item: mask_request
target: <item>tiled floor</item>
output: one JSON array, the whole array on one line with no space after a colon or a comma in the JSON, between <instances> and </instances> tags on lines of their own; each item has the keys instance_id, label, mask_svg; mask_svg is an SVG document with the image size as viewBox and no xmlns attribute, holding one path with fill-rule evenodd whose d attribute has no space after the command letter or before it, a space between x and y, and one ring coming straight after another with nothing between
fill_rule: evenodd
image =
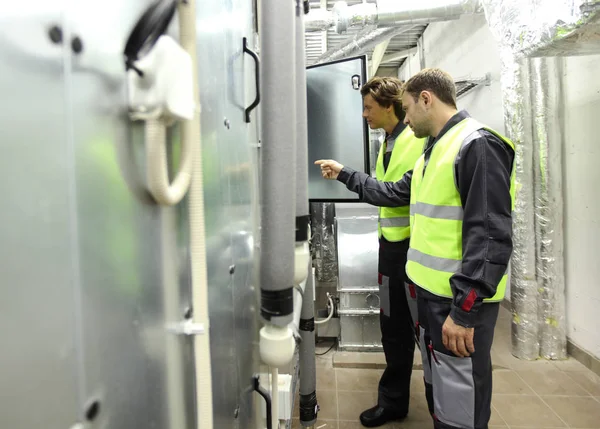
<instances>
[{"instance_id":1,"label":"tiled floor","mask_svg":"<svg viewBox=\"0 0 600 429\"><path fill-rule=\"evenodd\" d=\"M530 428L540 429L559 428L600 429L600 378L576 361L552 362L545 361L527 362L516 359L510 354L510 314L503 309L498 322L493 349L494 377L494 388L493 407L490 428ZM332 351L325 356L317 358L317 394L321 409L315 429L362 429L358 419L360 412L376 404L377 383L383 370L363 368L367 366L376 367L377 358L373 356L355 359L359 368L338 367L340 361L339 356L334 367L334 357L336 352ZM410 413L404 422L385 425L386 429L429 429L433 427L427 408L422 380L421 360L417 357L413 374ZM292 428L300 428L296 406ZM344 366L351 366L346 358Z\"/></svg>"}]
</instances>

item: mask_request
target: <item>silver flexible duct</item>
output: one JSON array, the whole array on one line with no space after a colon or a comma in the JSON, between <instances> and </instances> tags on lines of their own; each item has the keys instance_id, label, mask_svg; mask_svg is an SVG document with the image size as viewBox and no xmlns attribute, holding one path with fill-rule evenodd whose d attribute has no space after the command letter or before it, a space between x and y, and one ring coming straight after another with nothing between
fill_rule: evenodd
<instances>
[{"instance_id":1,"label":"silver flexible duct","mask_svg":"<svg viewBox=\"0 0 600 429\"><path fill-rule=\"evenodd\" d=\"M517 145L517 179L519 183L514 226L514 252L512 260L512 273L511 296L513 311L513 355L523 359L535 359L541 356L550 359L560 359L566 357L566 335L562 223L563 219L562 174L561 162L563 142L561 130L562 110L559 60L516 59L547 48L565 35L569 28L583 24L581 10L570 1L556 1L539 4L530 0L483 0L486 16L492 32L500 44L503 61L502 81L507 132Z\"/></svg>"},{"instance_id":2,"label":"silver flexible duct","mask_svg":"<svg viewBox=\"0 0 600 429\"><path fill-rule=\"evenodd\" d=\"M535 58L530 61L531 90L533 122L534 175L535 181L536 243L538 248L537 271L539 289L538 310L540 335L540 354L544 359L566 359L565 283L564 262L562 171L562 153L564 145L563 131L564 119L564 104L561 78L564 60L557 58Z\"/></svg>"},{"instance_id":3,"label":"silver flexible duct","mask_svg":"<svg viewBox=\"0 0 600 429\"><path fill-rule=\"evenodd\" d=\"M586 53L600 53L600 36L598 36L598 22L600 18L600 2L596 0L554 0L550 1L528 0L482 0L486 16L497 24L493 27L494 32L498 34L500 40L508 45L518 57L552 55L573 55L576 51L581 54Z\"/></svg>"},{"instance_id":4,"label":"silver flexible duct","mask_svg":"<svg viewBox=\"0 0 600 429\"><path fill-rule=\"evenodd\" d=\"M531 141L532 132L529 111L529 60L517 61L509 49L502 48L502 83L506 132L515 144L517 196L515 210L513 217L513 254L511 262L511 299L513 315L512 326L512 353L520 359L533 360L539 358L538 291L538 285L536 277L536 248L533 177L533 149Z\"/></svg>"},{"instance_id":5,"label":"silver flexible duct","mask_svg":"<svg viewBox=\"0 0 600 429\"><path fill-rule=\"evenodd\" d=\"M422 0L418 2L399 2L396 0L377 0L377 27L403 25L422 22L424 21L428 22L455 17L457 18L465 14L472 14L484 12L479 0Z\"/></svg>"},{"instance_id":6,"label":"silver flexible duct","mask_svg":"<svg viewBox=\"0 0 600 429\"><path fill-rule=\"evenodd\" d=\"M375 30L369 29L364 30L351 37L336 47L329 50L323 54L316 60L316 64L320 64L354 56L360 55L373 48L384 40L387 40L406 32L415 27L408 26L399 28L395 27L376 29Z\"/></svg>"},{"instance_id":7,"label":"silver flexible duct","mask_svg":"<svg viewBox=\"0 0 600 429\"><path fill-rule=\"evenodd\" d=\"M362 28L373 26L379 27L426 23L451 17L458 17L464 14L484 12L479 0L422 0L418 2L400 2L396 0L377 0L377 3L365 3L349 6L343 1L336 2L332 10L315 9L310 11L307 17L306 24L307 31L322 31L335 27L337 34L342 34L352 28Z\"/></svg>"}]
</instances>

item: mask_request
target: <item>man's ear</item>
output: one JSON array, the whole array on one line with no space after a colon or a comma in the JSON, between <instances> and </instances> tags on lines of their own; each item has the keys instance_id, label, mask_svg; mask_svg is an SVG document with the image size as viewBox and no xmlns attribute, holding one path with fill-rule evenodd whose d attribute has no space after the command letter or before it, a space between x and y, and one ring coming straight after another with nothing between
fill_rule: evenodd
<instances>
[{"instance_id":1,"label":"man's ear","mask_svg":"<svg viewBox=\"0 0 600 429\"><path fill-rule=\"evenodd\" d=\"M420 97L426 107L430 107L432 103L433 99L433 96L431 92L427 91L422 91L420 95Z\"/></svg>"}]
</instances>

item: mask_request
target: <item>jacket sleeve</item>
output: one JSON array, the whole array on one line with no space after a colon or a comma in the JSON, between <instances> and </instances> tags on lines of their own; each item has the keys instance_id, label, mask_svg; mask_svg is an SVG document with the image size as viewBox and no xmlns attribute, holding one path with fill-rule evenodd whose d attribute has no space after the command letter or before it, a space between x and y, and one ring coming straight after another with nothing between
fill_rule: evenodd
<instances>
[{"instance_id":1,"label":"jacket sleeve","mask_svg":"<svg viewBox=\"0 0 600 429\"><path fill-rule=\"evenodd\" d=\"M381 182L362 172L359 172L345 166L338 176L337 180L345 184L347 189L358 194L361 201L380 207L395 207L406 206L410 204L410 191L412 175L412 171L405 173L402 179L397 182Z\"/></svg>"},{"instance_id":2,"label":"jacket sleeve","mask_svg":"<svg viewBox=\"0 0 600 429\"><path fill-rule=\"evenodd\" d=\"M454 299L450 315L454 322L465 327L473 327L483 299L493 297L497 290L497 286L506 272L512 251L512 208L510 192L510 180L515 151L498 138L487 131L480 131L475 134L473 139L462 148L456 163L457 182L463 206L463 251L462 270L451 277L450 282Z\"/></svg>"}]
</instances>

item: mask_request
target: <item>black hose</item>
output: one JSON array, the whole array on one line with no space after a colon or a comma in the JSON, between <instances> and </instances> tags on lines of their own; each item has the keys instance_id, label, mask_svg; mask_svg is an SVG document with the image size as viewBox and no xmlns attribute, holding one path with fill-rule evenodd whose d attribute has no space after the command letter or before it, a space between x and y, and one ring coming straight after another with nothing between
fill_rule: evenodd
<instances>
[{"instance_id":1,"label":"black hose","mask_svg":"<svg viewBox=\"0 0 600 429\"><path fill-rule=\"evenodd\" d=\"M140 18L133 29L127 41L124 52L126 70L133 69L141 76L143 76L142 72L136 68L135 63L138 59L149 51L160 37L166 32L176 12L177 0L156 0L144 13Z\"/></svg>"}]
</instances>

